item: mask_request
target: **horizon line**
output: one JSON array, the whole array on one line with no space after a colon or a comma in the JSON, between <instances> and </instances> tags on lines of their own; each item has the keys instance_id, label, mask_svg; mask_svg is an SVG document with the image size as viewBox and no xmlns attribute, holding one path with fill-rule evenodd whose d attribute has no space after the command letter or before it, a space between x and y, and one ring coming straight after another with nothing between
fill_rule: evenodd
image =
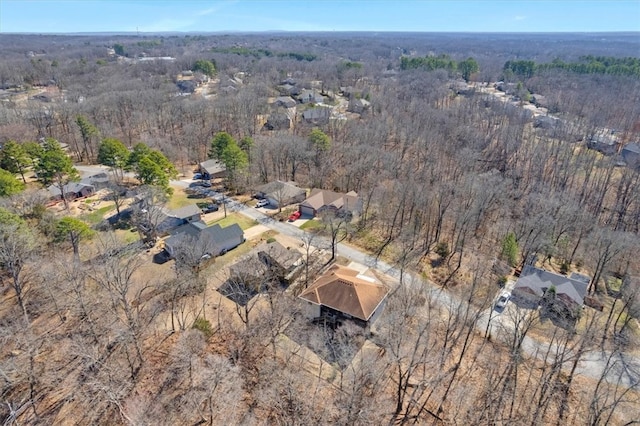
<instances>
[{"instance_id":1,"label":"horizon line","mask_svg":"<svg viewBox=\"0 0 640 426\"><path fill-rule=\"evenodd\" d=\"M210 34L214 35L225 34L242 34L283 33L322 34L347 33L379 33L402 34L640 34L640 30L593 31L567 31L563 30L549 31L458 31L454 30L446 31L412 31L390 30L283 30L240 30L218 31L193 30L191 31L139 31L135 30L123 31L85 31L63 32L36 32L24 31L4 32L0 30L0 35L151 35L174 34L182 35L197 34Z\"/></svg>"}]
</instances>

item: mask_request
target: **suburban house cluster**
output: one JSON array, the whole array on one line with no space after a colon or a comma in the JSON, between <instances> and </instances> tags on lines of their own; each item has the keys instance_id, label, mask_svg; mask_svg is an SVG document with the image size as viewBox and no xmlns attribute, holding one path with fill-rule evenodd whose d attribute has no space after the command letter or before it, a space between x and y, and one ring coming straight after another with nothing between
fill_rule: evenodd
<instances>
[{"instance_id":1,"label":"suburban house cluster","mask_svg":"<svg viewBox=\"0 0 640 426\"><path fill-rule=\"evenodd\" d=\"M367 112L371 105L369 101L365 99L363 92L352 87L342 87L339 94L323 90L321 81L314 81L301 85L293 78L289 77L281 81L276 89L280 95L270 102L271 111L265 118L263 127L267 130L285 130L293 128L296 122L301 122L316 125L326 124L332 119L346 119L345 112L361 115Z\"/></svg>"},{"instance_id":2,"label":"suburban house cluster","mask_svg":"<svg viewBox=\"0 0 640 426\"><path fill-rule=\"evenodd\" d=\"M354 191L343 193L320 189L312 189L308 197L305 188L300 188L293 182L274 181L258 187L255 192L257 198L266 199L271 207L278 208L298 203L298 210L303 217L308 218L314 218L327 210L337 215L350 214L357 214L361 212L362 204L358 194Z\"/></svg>"},{"instance_id":3,"label":"suburban house cluster","mask_svg":"<svg viewBox=\"0 0 640 426\"><path fill-rule=\"evenodd\" d=\"M64 195L67 200L71 200L81 198L85 198L94 195L99 190L105 188L109 185L110 179L106 173L103 172L87 176L76 182L70 182L63 186ZM56 201L61 200L61 189L56 185L50 185L46 190L51 201Z\"/></svg>"},{"instance_id":4,"label":"suburban house cluster","mask_svg":"<svg viewBox=\"0 0 640 426\"><path fill-rule=\"evenodd\" d=\"M623 141L624 139L621 133L613 129L600 128L593 131L587 138L587 147L597 151L607 156L619 156L620 164L636 170L640 170L640 141L637 141L624 144Z\"/></svg>"},{"instance_id":5,"label":"suburban house cluster","mask_svg":"<svg viewBox=\"0 0 640 426\"><path fill-rule=\"evenodd\" d=\"M203 255L216 256L223 254L242 244L245 240L243 231L238 224L233 224L223 228L217 224L209 226L201 220L202 214L200 208L195 205L189 205L182 208L171 210L163 210L157 226L158 234L170 236L164 240L164 249L169 258L174 258L179 255L181 250L194 250Z\"/></svg>"}]
</instances>

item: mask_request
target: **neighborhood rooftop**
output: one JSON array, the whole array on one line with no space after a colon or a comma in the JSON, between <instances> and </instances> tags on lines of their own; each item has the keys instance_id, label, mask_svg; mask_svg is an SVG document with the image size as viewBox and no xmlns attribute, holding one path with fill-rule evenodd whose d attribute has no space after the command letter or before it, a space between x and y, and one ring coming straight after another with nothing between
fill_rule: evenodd
<instances>
[{"instance_id":1,"label":"neighborhood rooftop","mask_svg":"<svg viewBox=\"0 0 640 426\"><path fill-rule=\"evenodd\" d=\"M357 193L353 191L345 194L321 189L313 189L308 198L301 203L301 205L310 207L316 210L318 210L323 207L333 207L340 210L343 206L347 205L347 209L355 207L358 199Z\"/></svg>"},{"instance_id":2,"label":"neighborhood rooftop","mask_svg":"<svg viewBox=\"0 0 640 426\"><path fill-rule=\"evenodd\" d=\"M302 293L299 297L315 304L325 306L347 314L367 322L380 304L385 298L389 291L386 287L373 281L368 277L360 276L359 272L339 265L334 265Z\"/></svg>"},{"instance_id":3,"label":"neighborhood rooftop","mask_svg":"<svg viewBox=\"0 0 640 426\"><path fill-rule=\"evenodd\" d=\"M514 290L519 290L534 294L537 296L542 297L549 288L554 287L558 296L564 295L569 298L575 303L582 305L586 294L589 283L582 279L576 279L540 269L527 264L524 268L515 286Z\"/></svg>"}]
</instances>

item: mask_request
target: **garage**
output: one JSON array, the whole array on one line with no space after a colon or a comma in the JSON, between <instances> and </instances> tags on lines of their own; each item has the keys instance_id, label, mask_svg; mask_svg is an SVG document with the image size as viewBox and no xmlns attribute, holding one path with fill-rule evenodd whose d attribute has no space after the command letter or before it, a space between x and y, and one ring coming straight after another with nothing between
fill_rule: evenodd
<instances>
[{"instance_id":1,"label":"garage","mask_svg":"<svg viewBox=\"0 0 640 426\"><path fill-rule=\"evenodd\" d=\"M302 216L309 217L314 217L315 215L315 209L314 211L313 207L307 206L301 204L300 206L299 204L299 210Z\"/></svg>"}]
</instances>

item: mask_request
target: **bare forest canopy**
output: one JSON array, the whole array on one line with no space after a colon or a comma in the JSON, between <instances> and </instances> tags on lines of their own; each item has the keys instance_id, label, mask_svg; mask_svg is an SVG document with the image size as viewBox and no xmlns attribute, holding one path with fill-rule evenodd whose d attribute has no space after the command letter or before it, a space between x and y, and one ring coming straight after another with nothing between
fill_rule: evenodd
<instances>
[{"instance_id":1,"label":"bare forest canopy","mask_svg":"<svg viewBox=\"0 0 640 426\"><path fill-rule=\"evenodd\" d=\"M0 215L0 421L9 424L309 424L316 425L425 424L628 424L640 418L638 387L640 327L640 148L640 80L637 73L640 39L636 33L576 34L337 33L191 34L0 35ZM154 242L165 206L195 202L185 190L200 162L214 158L227 166L227 176L206 183L223 193L218 214L245 230L259 223L230 210L241 201L253 209L255 189L276 180L296 182L300 188L358 193L363 206L358 215L320 217L315 233L286 234L273 231L294 225L260 219L260 225L273 227L219 257L193 250L159 266L138 240ZM371 267L368 271L393 288L373 330L347 323L333 329L307 321L292 293L259 281L250 303L238 304L215 290L253 245L277 240L305 257L305 285L313 281L341 238L367 262L392 265L403 285ZM587 306L571 310L564 323L550 310L508 310L513 327L496 334L481 322L492 310L495 298L527 263L555 272L591 276ZM65 189L80 178L77 169L99 163L110 167L108 184L95 199L66 200ZM115 225L135 200L141 206L121 230ZM554 288L544 295L550 307L561 301ZM284 222L296 205L275 214ZM64 202L52 206L52 192Z\"/></svg>"},{"instance_id":2,"label":"bare forest canopy","mask_svg":"<svg viewBox=\"0 0 640 426\"><path fill-rule=\"evenodd\" d=\"M505 73L512 74L524 78L529 78L538 72L554 69L564 70L579 74L608 74L630 76L640 78L640 58L629 57L621 58L588 55L586 56L581 56L577 62L572 62L566 63L560 59L555 59L549 63L537 63L523 60L517 61L507 61L504 67Z\"/></svg>"}]
</instances>

